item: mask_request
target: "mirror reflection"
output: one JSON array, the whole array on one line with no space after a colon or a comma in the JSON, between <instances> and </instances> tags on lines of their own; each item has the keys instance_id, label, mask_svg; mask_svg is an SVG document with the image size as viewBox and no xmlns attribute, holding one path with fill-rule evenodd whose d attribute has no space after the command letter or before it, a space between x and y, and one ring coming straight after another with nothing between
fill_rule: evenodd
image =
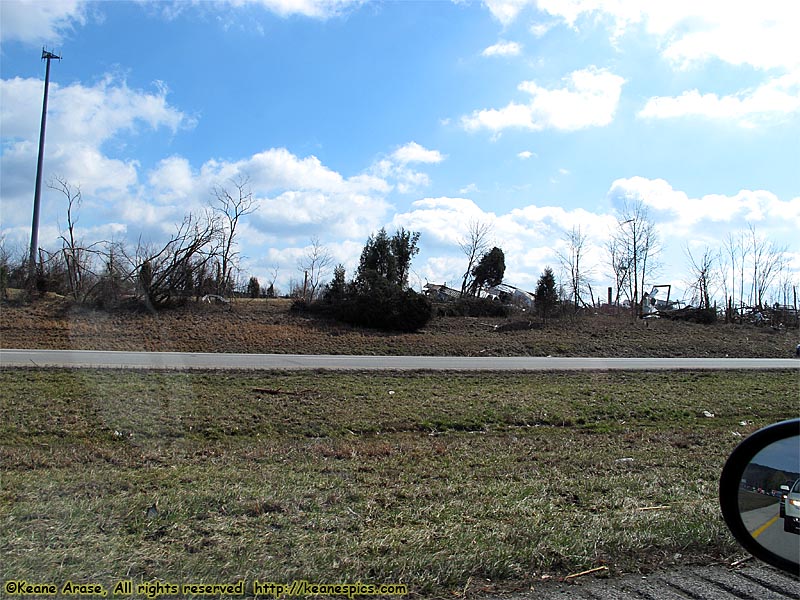
<instances>
[{"instance_id":1,"label":"mirror reflection","mask_svg":"<svg viewBox=\"0 0 800 600\"><path fill-rule=\"evenodd\" d=\"M800 558L800 437L795 436L771 444L758 453L744 470L740 484L738 500L742 520L750 535L764 548L788 560L797 562Z\"/></svg>"}]
</instances>

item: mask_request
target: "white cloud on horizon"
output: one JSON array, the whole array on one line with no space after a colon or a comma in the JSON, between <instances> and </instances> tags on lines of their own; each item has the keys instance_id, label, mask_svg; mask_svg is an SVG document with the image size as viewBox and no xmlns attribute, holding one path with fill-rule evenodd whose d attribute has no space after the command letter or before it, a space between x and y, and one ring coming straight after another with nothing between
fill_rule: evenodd
<instances>
[{"instance_id":1,"label":"white cloud on horizon","mask_svg":"<svg viewBox=\"0 0 800 600\"><path fill-rule=\"evenodd\" d=\"M642 118L664 119L691 116L698 116L710 119L720 119L734 121L745 127L751 127L758 123L791 115L800 112L800 69L798 71L770 80L754 89L743 90L735 94L720 96L714 93L701 94L698 90L687 91L676 97L652 97L637 115Z\"/></svg>"},{"instance_id":2,"label":"white cloud on horizon","mask_svg":"<svg viewBox=\"0 0 800 600\"><path fill-rule=\"evenodd\" d=\"M614 180L608 193L611 200L620 199L639 200L656 211L657 219L678 235L694 236L701 235L710 227L720 224L728 228L743 229L750 224L759 224L776 231L790 232L800 230L800 197L782 201L774 193L764 190L742 190L731 196L720 194L708 194L698 198L691 198L685 192L675 189L664 179L650 179L638 177Z\"/></svg>"}]
</instances>

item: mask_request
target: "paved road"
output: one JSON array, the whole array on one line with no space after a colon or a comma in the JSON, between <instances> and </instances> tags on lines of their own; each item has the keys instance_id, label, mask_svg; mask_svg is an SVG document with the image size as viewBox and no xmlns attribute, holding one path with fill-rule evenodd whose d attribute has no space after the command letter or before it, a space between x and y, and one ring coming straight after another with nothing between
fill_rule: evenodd
<instances>
[{"instance_id":1,"label":"paved road","mask_svg":"<svg viewBox=\"0 0 800 600\"><path fill-rule=\"evenodd\" d=\"M539 357L468 357L388 356L304 355L274 354L232 354L156 352L134 352L67 350L24 350L2 349L0 353L0 367L104 367L127 368L289 370L308 369L347 370L461 370L470 371L487 370L498 371L589 370L647 370L706 369L720 370L739 369L800 369L800 360L789 359L647 358L573 358Z\"/></svg>"},{"instance_id":2,"label":"paved road","mask_svg":"<svg viewBox=\"0 0 800 600\"><path fill-rule=\"evenodd\" d=\"M722 565L703 567L685 567L646 576L633 575L617 578L595 579L587 577L577 579L572 583L562 583L548 582L533 586L530 592L496 596L476 596L482 600L683 600L739 600L744 599L775 600L800 599L800 580L757 561L753 560L738 569L733 569Z\"/></svg>"},{"instance_id":3,"label":"paved road","mask_svg":"<svg viewBox=\"0 0 800 600\"><path fill-rule=\"evenodd\" d=\"M745 526L752 536L764 547L787 560L796 561L800 560L800 535L784 531L784 522L779 515L779 503L777 497L774 504L742 513L742 519Z\"/></svg>"}]
</instances>

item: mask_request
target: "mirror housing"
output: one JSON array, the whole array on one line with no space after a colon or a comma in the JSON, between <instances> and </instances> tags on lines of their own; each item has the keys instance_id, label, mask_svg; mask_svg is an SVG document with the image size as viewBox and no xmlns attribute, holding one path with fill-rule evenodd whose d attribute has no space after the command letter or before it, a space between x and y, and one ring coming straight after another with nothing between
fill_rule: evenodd
<instances>
[{"instance_id":1,"label":"mirror housing","mask_svg":"<svg viewBox=\"0 0 800 600\"><path fill-rule=\"evenodd\" d=\"M793 444L788 460L795 464L800 463L800 418L771 425L755 432L738 445L725 463L720 480L719 495L722 515L731 532L739 543L749 552L757 558L771 565L795 575L800 575L800 551L784 552L780 554L757 539L762 532L771 526L782 529L780 519L785 518L783 510L753 533L744 522L740 499L745 472L757 455L774 444ZM800 533L781 533L792 537L786 539L791 548L796 543L800 545ZM782 489L789 486L782 485L779 504L783 504L789 490ZM773 507L763 509L777 512L779 507L773 503ZM764 489L761 493L768 497L771 491Z\"/></svg>"}]
</instances>

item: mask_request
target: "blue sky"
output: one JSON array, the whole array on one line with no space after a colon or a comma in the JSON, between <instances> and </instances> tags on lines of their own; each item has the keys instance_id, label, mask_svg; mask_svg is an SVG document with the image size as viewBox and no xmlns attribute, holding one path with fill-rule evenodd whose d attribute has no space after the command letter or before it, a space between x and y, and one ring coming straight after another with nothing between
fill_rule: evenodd
<instances>
[{"instance_id":1,"label":"blue sky","mask_svg":"<svg viewBox=\"0 0 800 600\"><path fill-rule=\"evenodd\" d=\"M0 17L0 227L6 246L23 248L28 243L44 70L40 57L42 45L64 54L52 67L44 179L62 177L83 191L78 233L86 239L163 240L188 211L199 211L210 202L212 188L246 176L259 205L239 231L242 273L265 281L276 270L284 292L314 237L352 272L367 236L381 227L405 227L422 232L411 284L459 282L467 261L457 245L473 220L491 225L493 241L505 250L508 282L531 290L546 264L557 270L565 232L578 225L587 236L592 285L600 291L612 282L604 250L623 200L641 200L649 209L663 245L660 269L648 283L672 283L682 294L690 278L686 251L721 250L727 237L751 230L781 251L786 267L775 281L776 288L800 281L800 43L795 31L800 5L792 0L754 3L748 1L643 3L636 0L494 0L483 2L364 2L344 0L234 0L211 2L24 2L0 0ZM65 220L64 199L48 188L43 195L40 243L53 249Z\"/></svg>"}]
</instances>

